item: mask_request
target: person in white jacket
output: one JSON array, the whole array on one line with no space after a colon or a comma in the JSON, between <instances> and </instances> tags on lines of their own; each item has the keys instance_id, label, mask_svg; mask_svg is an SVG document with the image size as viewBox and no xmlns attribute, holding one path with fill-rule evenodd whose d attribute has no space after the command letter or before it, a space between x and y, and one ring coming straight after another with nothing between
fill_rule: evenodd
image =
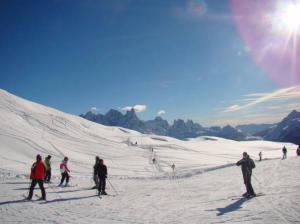
<instances>
[{"instance_id":1,"label":"person in white jacket","mask_svg":"<svg viewBox=\"0 0 300 224\"><path fill-rule=\"evenodd\" d=\"M62 186L65 179L66 181L65 187L66 185L67 187L69 180L70 176L69 175L70 170L69 170L67 165L68 159L68 157L64 157L64 159L60 165L61 178L61 182L60 182L59 186Z\"/></svg>"}]
</instances>

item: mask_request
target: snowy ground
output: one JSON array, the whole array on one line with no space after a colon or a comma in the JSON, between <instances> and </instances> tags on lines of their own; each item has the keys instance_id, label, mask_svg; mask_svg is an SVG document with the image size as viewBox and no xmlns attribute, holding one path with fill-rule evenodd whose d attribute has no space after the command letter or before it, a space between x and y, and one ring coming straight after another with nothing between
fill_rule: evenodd
<instances>
[{"instance_id":1,"label":"snowy ground","mask_svg":"<svg viewBox=\"0 0 300 224\"><path fill-rule=\"evenodd\" d=\"M248 142L237 142L219 138L203 137L187 141L181 141L167 137L144 135L134 131L115 127L105 127L65 113L27 101L0 90L0 211L1 223L147 223L295 223L300 222L300 205L299 180L300 158L294 157L296 146L292 144L285 144L288 149L288 160L280 160L282 143L258 141ZM29 182L28 177L29 169L37 153L53 156L53 183L47 186L47 201L36 201L37 195L32 202L24 202L23 197L27 195ZM233 164L240 158L243 151L247 151L256 160L258 152L262 150L265 161L256 162L253 179L254 190L260 192L266 195L248 200L236 198L244 192L241 170ZM102 157L108 167L110 183L107 183L107 190L110 195L97 198L95 190L90 190L93 184L91 177L95 154ZM64 155L69 156L71 172L71 187L63 188L56 187L59 181L59 171L58 166ZM172 178L171 163L176 165L176 177ZM156 158L157 164L152 164L152 157ZM40 190L36 189L34 193L40 195ZM110 182L116 189L111 188ZM130 144L137 142L137 146Z\"/></svg>"}]
</instances>

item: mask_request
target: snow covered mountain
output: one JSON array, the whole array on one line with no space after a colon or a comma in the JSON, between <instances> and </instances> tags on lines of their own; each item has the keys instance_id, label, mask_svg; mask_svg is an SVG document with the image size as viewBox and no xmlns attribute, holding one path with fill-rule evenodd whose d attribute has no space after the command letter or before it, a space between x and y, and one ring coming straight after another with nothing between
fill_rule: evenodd
<instances>
[{"instance_id":1,"label":"snow covered mountain","mask_svg":"<svg viewBox=\"0 0 300 224\"><path fill-rule=\"evenodd\" d=\"M165 120L160 117L156 117L154 120L144 121L140 120L137 116L134 110L128 111L124 116L121 112L112 109L104 115L99 114L95 114L90 111L85 114L81 114L80 116L88 120L101 124L111 126L118 126L138 131L145 134L153 133L153 134L173 137L179 139L195 138L196 137L209 135L228 139L241 141L247 139L247 135L240 130L228 125L222 128L221 127L203 128L200 124L196 123L191 120L184 121L183 119L178 119L174 120L173 124L171 125Z\"/></svg>"},{"instance_id":2,"label":"snow covered mountain","mask_svg":"<svg viewBox=\"0 0 300 224\"><path fill-rule=\"evenodd\" d=\"M280 122L269 129L264 135L264 139L273 141L286 142L292 142L292 143L300 145L300 113L295 110L294 110L286 117Z\"/></svg>"},{"instance_id":3,"label":"snow covered mountain","mask_svg":"<svg viewBox=\"0 0 300 224\"><path fill-rule=\"evenodd\" d=\"M246 223L293 223L299 220L300 194L298 189L300 180L297 174L300 167L298 159L293 156L296 145L286 143L289 160L279 160L283 144L263 141L240 142L214 137L201 137L184 141L169 137L143 134L129 129L105 126L47 107L17 97L0 89L0 183L1 189L0 200L1 222L6 223L161 223L231 223L235 222ZM33 202L24 202L23 197L28 193L28 173L37 153L44 157L48 154L52 155L53 184L46 184L47 202L35 200L40 193L36 188ZM234 164L240 158L243 151L247 151L253 159L257 158L258 151L263 151L264 162L257 163L254 173L253 185L257 193L264 193L262 197L247 200L238 197L244 190L241 172ZM107 192L111 195L99 199L91 188L93 184L92 179L92 168L96 154L105 160L108 170ZM58 188L59 175L59 163L65 155L69 157L71 173L71 188ZM176 166L174 179L171 166L174 162ZM152 158L156 158L156 163L152 164Z\"/></svg>"}]
</instances>

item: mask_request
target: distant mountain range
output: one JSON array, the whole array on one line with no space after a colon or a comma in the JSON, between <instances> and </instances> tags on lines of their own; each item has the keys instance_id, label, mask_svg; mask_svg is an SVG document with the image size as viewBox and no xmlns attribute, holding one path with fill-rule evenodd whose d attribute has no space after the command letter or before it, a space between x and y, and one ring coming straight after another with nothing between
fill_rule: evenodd
<instances>
[{"instance_id":1,"label":"distant mountain range","mask_svg":"<svg viewBox=\"0 0 300 224\"><path fill-rule=\"evenodd\" d=\"M200 136L215 136L239 141L244 140L248 140L263 139L272 141L287 142L291 142L296 144L300 144L300 113L294 110L285 118L277 124L257 124L241 125L234 127L228 125L224 127L215 126L211 127L204 127L190 120L185 121L181 119L174 120L173 124L169 124L168 121L163 119L159 116L152 120L147 121L143 121L138 118L134 109L128 111L124 114L117 110L111 109L104 115L100 114L96 114L90 111L85 114L81 114L80 116L88 120L101 124L109 126L118 126L138 131L142 133L168 136L180 139L193 138Z\"/></svg>"},{"instance_id":2,"label":"distant mountain range","mask_svg":"<svg viewBox=\"0 0 300 224\"><path fill-rule=\"evenodd\" d=\"M143 121L138 118L134 109L128 111L124 114L117 110L111 109L104 115L100 114L96 114L90 111L85 114L81 114L80 116L88 120L101 124L111 126L118 126L138 131L142 133L149 134L154 134L159 135L168 136L180 139L193 138L200 136L214 136L221 137L229 139L238 140L245 140L247 137L243 132L233 127L228 125L224 127L208 127L210 128L202 127L201 125L190 120L185 121L181 119L175 119L172 125L168 123L168 121L163 119L159 116L152 120L147 121Z\"/></svg>"}]
</instances>

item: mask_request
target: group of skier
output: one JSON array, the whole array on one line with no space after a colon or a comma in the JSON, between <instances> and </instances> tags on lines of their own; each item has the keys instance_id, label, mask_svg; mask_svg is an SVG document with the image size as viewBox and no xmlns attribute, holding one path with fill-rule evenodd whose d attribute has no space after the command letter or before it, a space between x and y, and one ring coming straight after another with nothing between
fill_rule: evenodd
<instances>
[{"instance_id":1,"label":"group of skier","mask_svg":"<svg viewBox=\"0 0 300 224\"><path fill-rule=\"evenodd\" d=\"M250 197L255 197L256 195L254 191L251 183L252 169L256 168L255 167L255 163L254 162L246 152L243 153L243 158L236 163L237 166L241 166L244 182L246 188L246 192L242 195L249 198ZM287 148L284 146L282 149L283 156L282 159L286 159L287 157ZM300 145L299 145L296 151L297 156L300 156ZM262 161L262 152L259 152L259 161Z\"/></svg>"},{"instance_id":2,"label":"group of skier","mask_svg":"<svg viewBox=\"0 0 300 224\"><path fill-rule=\"evenodd\" d=\"M30 200L32 199L34 189L36 185L37 184L38 184L41 190L42 195L41 199L46 201L46 194L44 186L44 183L51 183L51 155L48 155L45 159L43 163L42 158L42 157L39 153L36 157L36 161L32 164L31 169L30 176L31 182L27 199ZM65 179L66 181L65 186L68 186L69 178L69 174L70 170L69 170L67 165L68 159L68 157L65 157L60 165L61 179L59 186L63 186L62 185Z\"/></svg>"},{"instance_id":3,"label":"group of skier","mask_svg":"<svg viewBox=\"0 0 300 224\"><path fill-rule=\"evenodd\" d=\"M33 195L33 191L36 185L38 184L41 190L42 195L41 199L46 201L46 194L44 186L44 183L51 183L51 155L47 155L43 163L41 155L37 154L36 161L32 164L30 176L31 182L27 199L31 200ZM250 157L247 152L243 152L243 158L236 163L237 166L241 166L242 173L246 191L243 195L245 197L255 197L256 195L252 186L251 181L252 171L255 167L255 163ZM94 189L98 189L98 195L107 195L105 190L106 186L107 168L103 160L99 156L95 156L95 163L93 167L93 179L95 183ZM61 180L59 186L63 186L64 181L66 181L64 186L68 186L70 175L69 176L70 171L67 164L68 162L68 157L64 157L64 158L60 165ZM287 150L285 145L282 150L283 154L283 159L287 159ZM175 174L175 164L173 163L171 167L173 171L173 177ZM300 156L300 144L296 151L297 155ZM262 152L259 152L259 161L263 160L262 159ZM155 158L153 162L155 164Z\"/></svg>"},{"instance_id":4,"label":"group of skier","mask_svg":"<svg viewBox=\"0 0 300 224\"><path fill-rule=\"evenodd\" d=\"M94 189L98 189L98 195L107 195L106 190L105 192L106 184L107 172L107 168L103 161L104 160L99 157L100 156L96 156L95 161L93 177L95 184L96 185L92 188Z\"/></svg>"},{"instance_id":5,"label":"group of skier","mask_svg":"<svg viewBox=\"0 0 300 224\"><path fill-rule=\"evenodd\" d=\"M287 157L287 150L285 146L284 146L282 150L283 155L282 159L286 159ZM296 155L299 156L300 156L300 145L298 145L298 148L296 150Z\"/></svg>"},{"instance_id":6,"label":"group of skier","mask_svg":"<svg viewBox=\"0 0 300 224\"><path fill-rule=\"evenodd\" d=\"M48 155L45 159L43 163L42 157L39 153L36 157L36 161L32 164L30 176L31 182L27 199L30 200L32 199L34 188L38 184L41 190L42 195L41 200L46 200L46 192L44 187L44 183L51 183L51 155ZM107 168L102 159L98 156L96 156L96 161L94 167L94 175L95 187L92 188L98 189L98 195L107 195L106 190L105 192L107 173ZM68 157L64 157L64 158L60 164L60 168L61 178L60 184L57 186L69 186L70 174L69 176L70 170L68 167Z\"/></svg>"}]
</instances>

